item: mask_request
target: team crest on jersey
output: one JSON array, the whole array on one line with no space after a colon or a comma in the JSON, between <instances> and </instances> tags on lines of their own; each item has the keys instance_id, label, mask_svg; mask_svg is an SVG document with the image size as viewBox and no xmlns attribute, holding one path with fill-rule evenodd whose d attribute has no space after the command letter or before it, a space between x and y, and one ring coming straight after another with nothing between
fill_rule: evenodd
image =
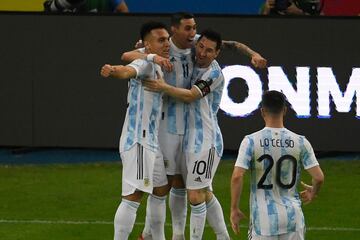
<instances>
[{"instance_id":1,"label":"team crest on jersey","mask_svg":"<svg viewBox=\"0 0 360 240\"><path fill-rule=\"evenodd\" d=\"M185 55L181 55L181 61L183 62L187 60L187 56Z\"/></svg>"},{"instance_id":2,"label":"team crest on jersey","mask_svg":"<svg viewBox=\"0 0 360 240\"><path fill-rule=\"evenodd\" d=\"M150 185L150 181L149 178L144 178L144 186L147 187Z\"/></svg>"}]
</instances>

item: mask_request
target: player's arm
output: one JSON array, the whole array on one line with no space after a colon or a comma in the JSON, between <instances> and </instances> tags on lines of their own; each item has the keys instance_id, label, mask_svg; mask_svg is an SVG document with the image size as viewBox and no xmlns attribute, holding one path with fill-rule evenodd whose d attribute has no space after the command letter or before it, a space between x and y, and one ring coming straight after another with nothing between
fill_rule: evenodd
<instances>
[{"instance_id":1,"label":"player's arm","mask_svg":"<svg viewBox=\"0 0 360 240\"><path fill-rule=\"evenodd\" d=\"M168 84L158 75L158 79L154 80L143 80L143 84L146 88L148 90L158 92L162 92L181 101L188 103L190 103L196 100L197 99L202 97L202 95L197 86L193 86L191 89L187 89L175 87Z\"/></svg>"},{"instance_id":2,"label":"player's arm","mask_svg":"<svg viewBox=\"0 0 360 240\"><path fill-rule=\"evenodd\" d=\"M230 220L232 228L235 234L239 234L239 223L241 219L245 218L245 216L241 211L239 208L239 205L243 187L243 181L244 175L246 171L244 168L235 166L233 172L231 180L231 195Z\"/></svg>"},{"instance_id":3,"label":"player's arm","mask_svg":"<svg viewBox=\"0 0 360 240\"><path fill-rule=\"evenodd\" d=\"M197 87L193 86L190 90L188 89L180 88L172 86L167 84L163 91L164 93L181 101L186 103L190 103L202 97L202 96Z\"/></svg>"},{"instance_id":4,"label":"player's arm","mask_svg":"<svg viewBox=\"0 0 360 240\"><path fill-rule=\"evenodd\" d=\"M129 51L122 54L121 59L123 61L127 62L131 62L137 59L143 59L148 61L153 62L159 65L165 69L166 71L171 72L173 69L173 67L169 59L162 57L156 54L149 54L142 52L138 49L130 51Z\"/></svg>"},{"instance_id":5,"label":"player's arm","mask_svg":"<svg viewBox=\"0 0 360 240\"><path fill-rule=\"evenodd\" d=\"M149 54L144 53L139 50L140 49L134 49L136 50L129 51L122 54L121 59L123 61L127 62L131 62L137 59L142 59L146 60Z\"/></svg>"},{"instance_id":6,"label":"player's arm","mask_svg":"<svg viewBox=\"0 0 360 240\"><path fill-rule=\"evenodd\" d=\"M308 185L303 182L301 182L302 185L304 189L300 194L303 203L307 204L313 201L317 195L320 190L320 189L324 182L324 175L319 165L307 169L307 172L311 175L312 179L312 185Z\"/></svg>"},{"instance_id":7,"label":"player's arm","mask_svg":"<svg viewBox=\"0 0 360 240\"><path fill-rule=\"evenodd\" d=\"M137 74L136 70L132 67L128 66L117 65L113 65L105 64L101 69L101 76L106 77L113 77L121 79L124 79L135 78Z\"/></svg>"},{"instance_id":8,"label":"player's arm","mask_svg":"<svg viewBox=\"0 0 360 240\"><path fill-rule=\"evenodd\" d=\"M260 55L260 54L253 50L251 48L244 44L236 41L230 41L224 40L223 39L222 44L223 49L227 49L236 50L247 56L251 59L251 63L252 63L254 67L261 68L265 68L267 64L267 60Z\"/></svg>"}]
</instances>

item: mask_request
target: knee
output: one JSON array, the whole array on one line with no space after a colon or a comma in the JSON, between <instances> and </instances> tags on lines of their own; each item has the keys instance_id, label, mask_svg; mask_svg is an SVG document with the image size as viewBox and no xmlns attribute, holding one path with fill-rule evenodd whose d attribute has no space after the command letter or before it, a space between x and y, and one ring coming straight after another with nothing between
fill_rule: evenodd
<instances>
[{"instance_id":1,"label":"knee","mask_svg":"<svg viewBox=\"0 0 360 240\"><path fill-rule=\"evenodd\" d=\"M214 195L213 194L211 191L206 191L206 202L210 202Z\"/></svg>"},{"instance_id":2,"label":"knee","mask_svg":"<svg viewBox=\"0 0 360 240\"><path fill-rule=\"evenodd\" d=\"M122 197L122 198L127 200L129 201L140 202L142 198L143 194L143 192L139 191L135 191L135 192L129 195L125 196Z\"/></svg>"},{"instance_id":3,"label":"knee","mask_svg":"<svg viewBox=\"0 0 360 240\"><path fill-rule=\"evenodd\" d=\"M206 191L202 189L198 189L200 190L188 190L188 197L189 201L192 205L196 205L205 201L206 199Z\"/></svg>"},{"instance_id":4,"label":"knee","mask_svg":"<svg viewBox=\"0 0 360 240\"><path fill-rule=\"evenodd\" d=\"M185 185L183 179L181 175L176 175L172 177L172 179L171 183L172 187L177 188L185 188Z\"/></svg>"},{"instance_id":5,"label":"knee","mask_svg":"<svg viewBox=\"0 0 360 240\"><path fill-rule=\"evenodd\" d=\"M153 190L153 194L157 196L162 197L166 196L169 192L170 191L170 187L169 185L165 185L163 186L154 188Z\"/></svg>"}]
</instances>

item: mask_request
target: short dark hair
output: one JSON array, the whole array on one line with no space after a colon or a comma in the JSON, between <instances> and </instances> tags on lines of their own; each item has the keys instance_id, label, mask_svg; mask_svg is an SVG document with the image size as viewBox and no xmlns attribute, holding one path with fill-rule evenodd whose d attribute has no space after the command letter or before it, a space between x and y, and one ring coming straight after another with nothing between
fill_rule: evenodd
<instances>
[{"instance_id":1,"label":"short dark hair","mask_svg":"<svg viewBox=\"0 0 360 240\"><path fill-rule=\"evenodd\" d=\"M283 111L286 106L286 99L285 95L281 92L273 90L265 91L262 96L262 100L261 105L265 110L273 114L279 114Z\"/></svg>"},{"instance_id":2,"label":"short dark hair","mask_svg":"<svg viewBox=\"0 0 360 240\"><path fill-rule=\"evenodd\" d=\"M144 41L145 38L152 30L157 29L163 29L167 30L167 29L166 25L160 22L156 22L150 21L151 22L144 23L141 28L140 33L141 40Z\"/></svg>"},{"instance_id":3,"label":"short dark hair","mask_svg":"<svg viewBox=\"0 0 360 240\"><path fill-rule=\"evenodd\" d=\"M180 25L181 21L181 20L186 19L190 19L194 18L194 15L190 13L186 12L176 12L178 13L174 13L171 17L171 26L176 26L176 27Z\"/></svg>"},{"instance_id":4,"label":"short dark hair","mask_svg":"<svg viewBox=\"0 0 360 240\"><path fill-rule=\"evenodd\" d=\"M203 38L201 37L205 37L210 40L216 42L216 50L219 50L222 44L222 41L221 34L217 32L210 29L205 29L207 30L202 31L198 40L199 41Z\"/></svg>"}]
</instances>

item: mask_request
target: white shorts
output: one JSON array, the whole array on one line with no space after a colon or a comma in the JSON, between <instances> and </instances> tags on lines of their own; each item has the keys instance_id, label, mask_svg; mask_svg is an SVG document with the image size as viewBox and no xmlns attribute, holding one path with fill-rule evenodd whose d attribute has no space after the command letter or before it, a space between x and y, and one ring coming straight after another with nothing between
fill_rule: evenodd
<instances>
[{"instance_id":1,"label":"white shorts","mask_svg":"<svg viewBox=\"0 0 360 240\"><path fill-rule=\"evenodd\" d=\"M256 235L254 231L253 230L251 234L249 234L248 239L251 240L304 240L305 230L306 229L300 229L300 230L293 232L291 232L274 236L264 236Z\"/></svg>"},{"instance_id":2,"label":"white shorts","mask_svg":"<svg viewBox=\"0 0 360 240\"><path fill-rule=\"evenodd\" d=\"M186 171L185 162L185 157L183 151L183 135L172 134L168 132L166 128L160 126L159 133L159 142L161 151L163 155L166 170L166 174L172 176L178 174L182 174Z\"/></svg>"},{"instance_id":3,"label":"white shorts","mask_svg":"<svg viewBox=\"0 0 360 240\"><path fill-rule=\"evenodd\" d=\"M139 144L136 144L127 151L120 153L121 158L123 166L122 175L122 196L126 196L131 194L138 190L143 192L152 193L154 187L158 187L166 185L168 183L163 159L162 155L160 151L154 152L146 148Z\"/></svg>"},{"instance_id":4,"label":"white shorts","mask_svg":"<svg viewBox=\"0 0 360 240\"><path fill-rule=\"evenodd\" d=\"M197 154L191 153L186 153L186 164L187 168L186 183L186 188L192 190L197 189L208 188L211 190L212 181L219 163L220 161L220 156L218 156L214 147L213 147L208 150Z\"/></svg>"}]
</instances>

